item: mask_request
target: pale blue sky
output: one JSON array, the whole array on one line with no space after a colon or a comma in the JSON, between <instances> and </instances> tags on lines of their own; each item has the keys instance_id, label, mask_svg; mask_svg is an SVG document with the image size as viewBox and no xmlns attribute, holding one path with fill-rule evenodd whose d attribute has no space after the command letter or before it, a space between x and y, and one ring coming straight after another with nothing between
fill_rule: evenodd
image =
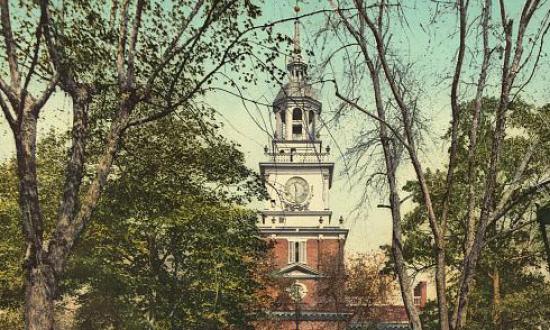
<instances>
[{"instance_id":1,"label":"pale blue sky","mask_svg":"<svg viewBox=\"0 0 550 330\"><path fill-rule=\"evenodd\" d=\"M433 2L411 0L402 2L407 23L400 28L394 30L394 45L398 45L397 52L413 64L415 76L422 89L422 110L429 124L424 155L424 166L434 168L443 165L447 146L440 138L444 133L449 119L449 106L450 80L446 79L454 68L453 58L457 48L457 37L451 37L457 28L457 23L453 16L447 15L435 21L431 20L436 10ZM345 168L344 161L338 156L338 149L344 150L353 144L354 134L367 120L362 114L352 113L349 118L338 125L324 130L322 136L324 143L332 146L333 154L339 175L332 189L331 205L336 218L341 214L346 218L350 231L348 242L348 252L362 252L377 249L379 245L389 243L391 238L391 222L389 210L376 208L377 203L384 203L386 199L384 194L372 193L370 205L363 205L361 215L353 212L364 188L356 185L356 180L341 173ZM274 126L267 124L272 117L271 109L248 103L246 110L239 99L226 95L218 94L209 96L208 100L223 114L226 125L225 130L227 134L241 144L249 166L257 169L257 163L263 159L263 146L269 143L269 138L263 130ZM528 87L523 95L529 101L540 104L550 101L548 84L544 78L548 76L550 64L547 56L541 59L539 74ZM307 59L312 64L320 62L323 54L314 43L314 35L324 22L324 17L320 15L301 20L301 35L303 48L315 51L317 57ZM284 18L293 15L292 8L295 1L269 1L263 10L267 20ZM278 86L265 84L248 88L247 97L267 103L272 101L278 90ZM320 91L325 120L331 117L330 110L338 103L330 86L324 86ZM302 14L325 8L330 8L328 1L301 1ZM477 67L467 62L463 79L476 79ZM400 172L401 183L414 178L412 170L405 165ZM511 16L520 9L521 1L505 1ZM293 30L292 21L276 27L277 31L291 35ZM410 203L403 206L405 210L412 208ZM284 60L280 59L279 67L284 67ZM476 38L474 33L470 38L473 44ZM477 9L473 8L470 15L475 15ZM543 17L533 19L538 24ZM496 92L496 88L488 87L489 91ZM334 41L333 47L337 47L338 43ZM336 71L339 64L335 61ZM494 77L498 74L495 68Z\"/></svg>"},{"instance_id":2,"label":"pale blue sky","mask_svg":"<svg viewBox=\"0 0 550 330\"><path fill-rule=\"evenodd\" d=\"M424 155L425 167L440 167L446 147L441 138L449 119L448 97L449 91L449 81L445 79L453 69L453 57L456 51L456 37L452 36L456 29L456 22L449 14L434 22L430 20L435 10L434 3L427 1L408 0L402 1L407 24L395 30L394 44L399 55L412 63L416 79L422 90L421 104L424 117L429 120L429 128ZM337 126L332 125L322 132L323 143L331 145L338 175L332 188L331 203L335 218L343 215L350 230L348 244L349 252L369 251L389 242L391 237L389 210L376 208L376 204L385 201L385 195L381 193L371 193L371 204L363 206L361 214L352 213L363 190L362 186L357 186L357 180L341 173L346 168L337 151L344 150L353 144L354 134L364 126L372 124L362 115L353 112ZM216 108L225 124L223 133L241 144L249 166L257 170L259 161L264 159L263 146L269 143L269 138L264 130L270 128L271 109L248 103L244 106L241 100L231 95L219 92L206 95L206 101ZM46 132L52 128L63 130L71 125L69 100L60 93L54 95L43 114L39 126L40 132ZM549 57L545 56L540 63L538 75L523 94L527 100L539 104L550 101L549 80ZM313 64L312 71L316 72L316 65L331 47L338 47L338 41L331 42L323 53L313 43L314 35L324 21L321 15L301 20L303 49L315 50L316 57L306 59ZM268 1L264 7L264 21L292 16L293 1ZM266 103L271 103L278 90L277 84L260 84L248 87L246 97ZM3 118L0 122L0 159L4 159L13 153L13 140ZM325 121L331 118L331 111L337 103L330 86L319 86ZM329 7L328 1L312 1L301 1L302 13ZM406 165L400 172L401 183L413 178L412 171ZM278 32L292 34L292 21L275 27ZM510 6L510 10L518 10L520 1L509 0L505 3ZM335 71L343 70L341 61L335 61ZM471 71L468 63L463 76L467 79ZM371 97L367 91L364 105L369 106ZM269 78L259 72L261 82ZM279 67L284 68L284 59L280 58ZM475 43L475 35L470 40ZM405 210L412 205L405 205ZM541 16L535 19L540 22Z\"/></svg>"}]
</instances>

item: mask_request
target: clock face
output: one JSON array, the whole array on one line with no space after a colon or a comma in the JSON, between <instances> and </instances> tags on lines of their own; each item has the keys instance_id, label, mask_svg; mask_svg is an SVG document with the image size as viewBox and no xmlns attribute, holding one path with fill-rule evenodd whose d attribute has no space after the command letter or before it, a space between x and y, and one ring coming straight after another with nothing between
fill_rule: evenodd
<instances>
[{"instance_id":1,"label":"clock face","mask_svg":"<svg viewBox=\"0 0 550 330\"><path fill-rule=\"evenodd\" d=\"M299 302L303 300L307 294L307 289L304 284L298 283L296 282L286 289L291 299L295 302Z\"/></svg>"},{"instance_id":2,"label":"clock face","mask_svg":"<svg viewBox=\"0 0 550 330\"><path fill-rule=\"evenodd\" d=\"M285 187L285 198L289 201L293 203L300 204L305 202L308 198L310 194L310 189L308 184L306 180L300 177L292 177L286 182Z\"/></svg>"}]
</instances>

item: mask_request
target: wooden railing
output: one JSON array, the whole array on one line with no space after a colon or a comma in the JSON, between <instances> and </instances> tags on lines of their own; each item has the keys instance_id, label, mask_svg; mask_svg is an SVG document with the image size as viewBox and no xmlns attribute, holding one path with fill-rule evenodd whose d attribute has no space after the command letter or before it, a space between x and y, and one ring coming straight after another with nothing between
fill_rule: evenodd
<instances>
[{"instance_id":1,"label":"wooden railing","mask_svg":"<svg viewBox=\"0 0 550 330\"><path fill-rule=\"evenodd\" d=\"M329 153L267 153L273 162L290 163L310 163L325 162L329 160Z\"/></svg>"}]
</instances>

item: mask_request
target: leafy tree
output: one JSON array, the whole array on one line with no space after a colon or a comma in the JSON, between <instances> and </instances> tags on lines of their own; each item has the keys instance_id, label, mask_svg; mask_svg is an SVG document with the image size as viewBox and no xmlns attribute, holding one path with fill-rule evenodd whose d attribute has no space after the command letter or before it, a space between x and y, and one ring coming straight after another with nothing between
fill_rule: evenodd
<instances>
[{"instance_id":1,"label":"leafy tree","mask_svg":"<svg viewBox=\"0 0 550 330\"><path fill-rule=\"evenodd\" d=\"M125 136L131 129L173 114L176 110L191 109L216 80L227 76L221 71L237 73L242 80L251 81L255 76L250 68L256 67L256 62L244 61L251 53L252 46L247 37L270 25L253 26L261 11L252 1L206 1L148 1L144 0L42 1L0 1L0 17L3 63L0 67L5 78L0 79L0 110L13 135L16 149L20 220L25 246L25 324L28 329L54 329L54 309L59 279L63 278L69 257L91 222L92 216L111 173L112 167ZM62 161L64 173L63 189L55 206L58 210L50 219L41 203L43 188L37 173L37 128L49 97L61 89L70 99L70 110L73 117L68 154ZM92 160L85 158L90 141L90 121L95 111L105 120L100 153ZM106 95L113 96L111 104L100 104ZM87 172L90 167L96 171L90 177Z\"/></svg>"},{"instance_id":2,"label":"leafy tree","mask_svg":"<svg viewBox=\"0 0 550 330\"><path fill-rule=\"evenodd\" d=\"M58 307L58 322L67 328L92 329L122 328L133 329L153 328L158 329L186 328L191 329L247 328L257 305L261 302L261 275L256 272L267 248L256 232L255 214L242 208L242 204L260 196L263 191L255 175L245 167L243 155L234 144L221 138L211 109L196 109L132 130L123 145L92 222L69 262L66 275L62 279L59 292L64 298ZM4 300L2 308L22 312L22 274L19 264L25 248L16 244L21 235L17 227L13 165L11 161L2 168L9 183L1 187L7 203L0 211L3 228L14 234L2 238L2 245L15 252L7 268L11 272L0 279L12 283L12 287L3 287L0 294L10 296L12 301ZM45 209L55 213L55 203L62 177L63 140L51 137L39 145L39 177L51 192L43 202ZM91 138L89 159L97 159L96 147L101 134ZM85 175L83 182L88 185L89 178Z\"/></svg>"},{"instance_id":3,"label":"leafy tree","mask_svg":"<svg viewBox=\"0 0 550 330\"><path fill-rule=\"evenodd\" d=\"M487 230L485 251L479 263L479 269L474 281L471 299L468 308L467 329L518 329L535 328L550 317L550 291L547 280L541 270L543 249L534 214L534 203L548 198L544 191L527 186L513 193L513 204L506 208L495 207L499 215L498 221L492 222ZM538 108L517 99L511 106L510 128L518 128L518 133L503 140L502 168L499 177L495 200L499 200L513 176L532 139L541 139L538 152L534 153L525 170L526 182L540 182L546 175L550 146L548 138L550 132L544 122L550 119L550 105ZM464 220L467 216L467 191L468 169L466 160L468 128L472 122L465 122L459 136L457 174L455 188L457 194L450 207L446 257L450 268L450 290L456 291L459 271L465 248L463 239L467 234ZM432 269L433 251L422 197L416 182L409 182L404 189L410 193L418 206L404 218L403 228L405 233L404 253L407 261L417 272ZM490 149L491 135L490 123L494 120L494 111L498 101L494 99L484 99L481 110L479 144L475 158L476 162L484 162ZM443 203L445 173L428 171L426 177L436 205ZM425 327L435 329L439 327L438 322L431 317L437 316L429 311L424 314ZM481 187L486 173L480 171L475 174L476 186ZM466 109L473 109L474 103L462 105ZM475 197L481 199L480 189Z\"/></svg>"},{"instance_id":4,"label":"leafy tree","mask_svg":"<svg viewBox=\"0 0 550 330\"><path fill-rule=\"evenodd\" d=\"M322 269L324 276L319 283L319 297L329 309L349 314L345 325L354 324L376 328L376 324L383 318L384 311L378 307L389 304L397 291L393 276L384 273L385 256L381 254L370 255L366 254L357 254L347 257L343 262L329 257L323 257Z\"/></svg>"},{"instance_id":5,"label":"leafy tree","mask_svg":"<svg viewBox=\"0 0 550 330\"><path fill-rule=\"evenodd\" d=\"M357 122L356 112L364 115L352 149L357 156L351 164L368 188L375 179L388 189L387 201L392 217L392 254L410 324L414 330L423 329L412 295L412 279L406 271L404 252L400 189L397 180L398 167L406 166L414 171L415 180L420 189L430 229L429 241L433 248L434 280L437 296L439 324L441 330L464 329L469 297L483 249L487 245L486 232L500 216L498 212L514 203L510 198L534 182L523 170L542 140L532 139L507 184L503 194L501 173L507 171L503 158L506 137L516 136L517 131L509 128L512 108L519 94L534 91L529 85L544 86L544 58L548 28L545 16L550 10L549 3L538 0L510 1L420 1L414 6L408 6L399 1L328 1L333 10L321 32L319 51L325 51L322 81L332 81L336 97L342 102L336 107L337 117L352 108L353 121ZM437 104L445 104L443 113L448 119L448 149L441 153L443 163L447 164L443 182L436 188L443 191L444 196L437 206L432 202L440 192L433 193L427 177L430 158L422 154L426 133L433 127L427 123ZM448 279L447 250L452 248L447 231L454 200L464 198L464 191L467 197L467 216L461 220L465 229L462 266L454 271L460 272L458 289L454 293L447 287ZM483 127L478 125L483 97L497 97L492 120ZM478 151L478 137L487 126L491 126L490 143L483 146L486 157L482 162L474 158ZM459 154L459 145L464 142L464 117L472 122L467 135L466 156ZM466 185L455 180L462 180L459 167L467 173ZM466 108L462 105L473 99L473 106ZM537 189L542 182L537 182L530 188ZM450 314L452 304L456 299L455 310ZM419 47L406 47L407 43ZM452 292L457 296L448 299Z\"/></svg>"}]
</instances>

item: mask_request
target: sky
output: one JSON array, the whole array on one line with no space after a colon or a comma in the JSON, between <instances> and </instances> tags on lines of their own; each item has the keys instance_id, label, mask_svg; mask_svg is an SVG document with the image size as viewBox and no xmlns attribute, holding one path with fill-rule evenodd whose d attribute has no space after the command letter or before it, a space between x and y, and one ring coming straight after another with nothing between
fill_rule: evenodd
<instances>
[{"instance_id":1,"label":"sky","mask_svg":"<svg viewBox=\"0 0 550 330\"><path fill-rule=\"evenodd\" d=\"M364 187L357 184L357 178L346 173L346 162L342 154L354 143L354 134L362 127L354 123L366 120L361 115L352 114L337 125L328 123L320 133L324 145L330 145L333 160L336 166L334 183L331 192L330 201L334 219L338 219L342 215L349 232L346 248L348 253L370 253L377 250L382 245L391 243L391 215L388 208L377 208L377 204L387 204L386 195L381 191L369 193L369 202L360 204ZM223 116L226 135L241 144L241 150L245 153L248 166L257 169L259 161L265 161L263 150L264 145L270 145L270 138L265 131L269 131L273 124L263 124L275 120L269 107L258 107L251 103L243 103L239 98L221 94L209 96L209 101ZM314 33L324 22L324 17L318 15L311 18L301 20L301 42L304 50L314 50L317 46L314 40ZM288 17L293 15L293 1L269 1L264 11L267 20L275 20ZM249 88L247 97L267 103L271 103L280 88L276 84L261 84ZM330 87L316 86L323 106L322 118L325 122L330 121L332 108L338 103ZM306 13L329 7L325 3L311 1L307 4L301 3L301 13ZM293 32L293 22L277 25L275 29L290 36ZM435 122L446 122L440 118L445 118L443 109L437 109L432 115ZM310 64L312 73L316 70L315 65L320 59L306 55L306 59ZM402 182L413 176L410 169L404 168L401 172ZM431 167L440 166L440 161L428 162ZM280 59L279 67L284 68L284 59ZM413 205L404 205L404 209L410 209ZM437 146L430 146L430 149L437 149ZM319 77L310 77L314 80Z\"/></svg>"},{"instance_id":2,"label":"sky","mask_svg":"<svg viewBox=\"0 0 550 330\"><path fill-rule=\"evenodd\" d=\"M444 157L447 146L442 138L449 120L449 84L448 75L451 71L456 50L456 36L457 22L449 15L433 20L434 14L441 9L428 1L407 0L402 2L404 13L403 24L394 31L393 42L398 46L395 52L411 65L418 91L423 115L426 121L426 129L422 157L425 167L440 168L445 164ZM342 214L349 231L347 246L348 252L373 252L381 245L391 243L391 218L388 208L378 208L377 204L384 204L387 199L384 189L369 189L368 202L358 205L365 188L364 181L346 172L348 161L342 156L355 142L357 133L373 124L358 113L349 113L337 123L332 119L338 104L331 86L319 84L317 88L323 107L322 119L327 123L320 134L325 146L330 144L336 166L335 177L330 200L335 220ZM271 143L267 133L273 125L268 124L273 121L272 110L268 107L255 105L223 92L208 93L204 100L214 107L223 123L223 134L239 143L249 167L258 170L258 162L265 160L262 147ZM311 64L312 79L326 78L327 72L321 72L318 65L326 54L340 45L337 39L327 41L322 48L315 38L315 34L324 24L326 18L320 14L300 21L302 49L315 52L313 56L306 56L306 60ZM71 125L70 100L61 93L56 93L48 103L39 124L39 130L41 135L52 129L62 131ZM527 100L539 104L549 101L549 89L547 81L549 64L548 56L541 60L539 76L529 85L524 94ZM259 72L259 84L247 86L245 94L247 98L270 104L278 91L279 86L275 83L262 83L270 78ZM294 1L280 0L266 0L263 9L263 20L269 21L293 16ZM0 161L9 157L14 153L12 136L3 118L0 122ZM330 8L328 1L300 1L301 13ZM399 183L403 184L414 177L412 169L405 164L399 171ZM332 77L343 78L347 73L341 61L335 58ZM293 27L292 22L275 26L275 30L288 35L292 35ZM474 61L465 64L465 80L474 78L472 68L476 67ZM506 4L511 12L519 10L520 1L510 0ZM372 164L368 163L368 171L376 172L376 155L372 155ZM372 96L366 91L363 99L367 107L372 104ZM405 212L414 206L408 202L403 205ZM280 68L284 67L284 57L277 63ZM474 32L470 41L475 44L477 38ZM548 53L548 45L543 50Z\"/></svg>"},{"instance_id":3,"label":"sky","mask_svg":"<svg viewBox=\"0 0 550 330\"><path fill-rule=\"evenodd\" d=\"M403 27L395 31L394 43L399 45L398 53L412 63L419 90L423 114L426 121L426 128L422 158L425 168L444 168L447 145L443 137L450 119L449 92L450 81L447 76L453 68L456 49L456 40L457 21L448 15L438 20L433 19L437 10L444 10L419 1L411 0L402 2L406 8ZM318 90L323 107L322 118L330 123L323 129L321 137L324 143L332 146L333 159L336 163L336 177L331 194L331 206L336 220L341 214L346 219L345 226L350 229L347 244L347 253L374 252L382 245L391 243L391 214L388 208L377 208L378 204L387 204L387 197L384 190L374 189L368 195L369 202L359 205L365 187L359 179L346 173L346 159L341 155L351 146L367 120L362 114L351 113L338 124L331 121L332 111L338 103L330 86L320 85ZM275 125L266 124L273 120L271 109L267 107L258 107L251 103L244 103L238 98L218 94L210 96L209 100L223 115L226 134L241 144L241 150L245 153L248 166L258 169L258 162L264 160L263 146L270 144L270 139L265 132ZM315 32L324 25L325 19L321 14L301 20L301 42L304 50L314 51L315 55L307 57L312 72L319 74L315 67L330 50L338 46L338 42L328 42L324 51L319 49L319 44L315 42ZM268 1L264 9L265 20L275 20L292 16L294 1ZM528 101L540 104L550 101L548 84L539 77L526 90L525 96ZM247 97L270 104L279 89L277 85L263 84L249 88ZM327 1L300 1L301 14L329 8ZM399 171L399 184L415 178L411 167L405 164ZM464 74L465 79L474 79L477 72L470 68L478 68L472 62L465 65ZM275 29L290 36L293 32L293 22L277 25ZM520 9L520 1L508 1L506 4L511 15ZM345 69L335 60L335 76L345 74ZM539 66L548 74L548 58L543 58ZM405 212L415 207L410 201L402 205ZM373 104L371 96L367 94L367 106ZM496 94L496 88L488 86L489 91ZM280 59L279 67L284 68L284 60ZM477 41L475 34L471 38L472 43ZM544 47L546 53L550 47ZM316 75L312 80L319 79ZM492 72L496 77L498 72Z\"/></svg>"}]
</instances>

